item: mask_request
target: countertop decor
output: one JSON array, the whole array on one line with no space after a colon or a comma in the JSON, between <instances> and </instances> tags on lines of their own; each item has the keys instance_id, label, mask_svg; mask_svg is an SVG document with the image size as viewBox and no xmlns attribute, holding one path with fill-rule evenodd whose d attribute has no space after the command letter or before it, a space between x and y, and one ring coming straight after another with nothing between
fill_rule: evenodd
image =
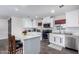
<instances>
[{"instance_id":1,"label":"countertop decor","mask_svg":"<svg viewBox=\"0 0 79 59\"><path fill-rule=\"evenodd\" d=\"M28 34L27 33L27 31L25 30L21 33L24 35Z\"/></svg>"}]
</instances>

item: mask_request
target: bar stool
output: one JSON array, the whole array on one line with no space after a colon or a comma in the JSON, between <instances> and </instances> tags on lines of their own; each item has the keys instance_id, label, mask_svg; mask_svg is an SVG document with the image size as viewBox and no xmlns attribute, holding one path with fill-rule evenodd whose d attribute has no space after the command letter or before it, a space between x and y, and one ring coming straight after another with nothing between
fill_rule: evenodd
<instances>
[{"instance_id":1,"label":"bar stool","mask_svg":"<svg viewBox=\"0 0 79 59\"><path fill-rule=\"evenodd\" d=\"M19 40L15 40L15 36L13 34L9 39L9 53L12 54L17 54L18 51L20 54L23 53L23 45L21 41Z\"/></svg>"}]
</instances>

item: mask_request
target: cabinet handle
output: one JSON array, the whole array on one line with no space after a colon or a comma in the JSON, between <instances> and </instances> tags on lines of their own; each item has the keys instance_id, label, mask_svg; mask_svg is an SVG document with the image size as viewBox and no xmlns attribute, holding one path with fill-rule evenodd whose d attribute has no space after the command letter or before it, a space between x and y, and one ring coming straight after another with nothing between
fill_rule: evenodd
<instances>
[{"instance_id":1,"label":"cabinet handle","mask_svg":"<svg viewBox=\"0 0 79 59\"><path fill-rule=\"evenodd\" d=\"M62 39L60 37L60 43L62 43Z\"/></svg>"},{"instance_id":2,"label":"cabinet handle","mask_svg":"<svg viewBox=\"0 0 79 59\"><path fill-rule=\"evenodd\" d=\"M54 36L54 38L54 43L56 40Z\"/></svg>"}]
</instances>

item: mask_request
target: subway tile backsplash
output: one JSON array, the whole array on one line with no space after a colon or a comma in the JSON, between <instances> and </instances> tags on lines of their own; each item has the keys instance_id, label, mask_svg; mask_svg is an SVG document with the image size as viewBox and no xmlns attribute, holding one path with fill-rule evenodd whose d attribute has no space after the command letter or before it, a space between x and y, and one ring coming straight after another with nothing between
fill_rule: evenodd
<instances>
[{"instance_id":1,"label":"subway tile backsplash","mask_svg":"<svg viewBox=\"0 0 79 59\"><path fill-rule=\"evenodd\" d=\"M64 31L66 33L79 33L79 27L68 27L63 30L60 31ZM53 32L59 32L59 29L58 31L55 27L53 30Z\"/></svg>"},{"instance_id":2,"label":"subway tile backsplash","mask_svg":"<svg viewBox=\"0 0 79 59\"><path fill-rule=\"evenodd\" d=\"M79 33L79 27L68 27L70 28L66 28L65 32L75 33Z\"/></svg>"}]
</instances>

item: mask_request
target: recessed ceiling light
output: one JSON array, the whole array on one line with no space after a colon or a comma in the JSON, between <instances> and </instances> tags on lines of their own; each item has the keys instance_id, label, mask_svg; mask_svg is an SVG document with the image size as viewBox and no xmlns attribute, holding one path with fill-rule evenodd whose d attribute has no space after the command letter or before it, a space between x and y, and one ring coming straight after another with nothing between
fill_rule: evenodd
<instances>
[{"instance_id":1,"label":"recessed ceiling light","mask_svg":"<svg viewBox=\"0 0 79 59\"><path fill-rule=\"evenodd\" d=\"M51 13L55 13L55 10L52 10Z\"/></svg>"},{"instance_id":2,"label":"recessed ceiling light","mask_svg":"<svg viewBox=\"0 0 79 59\"><path fill-rule=\"evenodd\" d=\"M19 11L19 9L17 8L15 8L15 11Z\"/></svg>"},{"instance_id":3,"label":"recessed ceiling light","mask_svg":"<svg viewBox=\"0 0 79 59\"><path fill-rule=\"evenodd\" d=\"M35 16L36 19L38 16Z\"/></svg>"}]
</instances>

